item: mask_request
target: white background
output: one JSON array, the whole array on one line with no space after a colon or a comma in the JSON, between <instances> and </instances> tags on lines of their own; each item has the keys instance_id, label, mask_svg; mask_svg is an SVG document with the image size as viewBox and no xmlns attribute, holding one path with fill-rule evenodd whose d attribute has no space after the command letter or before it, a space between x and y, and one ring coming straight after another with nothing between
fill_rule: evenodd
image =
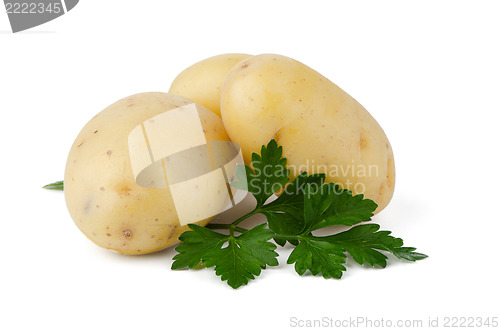
<instances>
[{"instance_id":1,"label":"white background","mask_svg":"<svg viewBox=\"0 0 500 331\"><path fill-rule=\"evenodd\" d=\"M499 164L500 60L500 2L494 1L168 1L82 0L72 11L58 19L22 33L12 34L3 7L0 16L1 197L0 238L0 330L159 330L219 328L223 330L291 330L290 318L343 320L360 316L375 320L422 319L425 327L430 317L443 323L445 317L499 317L498 259L500 220L498 209ZM291 248L279 249L281 266L268 269L248 285L235 291L219 280L212 270L190 271L170 271L173 248L146 256L121 256L98 247L86 239L69 218L62 193L42 190L40 186L62 178L68 151L79 131L90 118L116 100L138 92L167 91L173 78L184 68L207 57L227 52L274 53L290 56L316 69L360 101L382 125L392 144L396 159L397 180L394 200L374 221L403 239L431 257L413 264L391 259L386 269L362 267L351 262L342 280L326 280L320 277L298 276L286 260Z\"/></svg>"}]
</instances>

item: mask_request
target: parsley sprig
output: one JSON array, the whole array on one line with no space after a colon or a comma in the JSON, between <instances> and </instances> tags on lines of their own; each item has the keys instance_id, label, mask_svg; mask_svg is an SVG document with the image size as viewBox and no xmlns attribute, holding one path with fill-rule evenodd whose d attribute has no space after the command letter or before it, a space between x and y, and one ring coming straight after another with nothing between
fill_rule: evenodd
<instances>
[{"instance_id":1,"label":"parsley sprig","mask_svg":"<svg viewBox=\"0 0 500 331\"><path fill-rule=\"evenodd\" d=\"M64 182L62 181L58 181L51 183L44 186L41 188L52 190L58 190L63 191L64 189Z\"/></svg>"},{"instance_id":2,"label":"parsley sprig","mask_svg":"<svg viewBox=\"0 0 500 331\"><path fill-rule=\"evenodd\" d=\"M333 183L324 183L326 175L302 173L289 183L290 172L286 167L287 159L282 157L282 148L273 140L266 146L262 146L261 153L252 155L252 167L242 166L237 169L236 178L232 185L238 188L248 190L255 198L257 202L255 209L230 224L209 224L206 228L193 224L189 224L190 231L184 232L179 238L181 242L176 248L172 269L194 268L202 263L207 267L214 267L217 275L235 289L246 284L257 276L268 266L278 266L276 247L270 240L283 247L288 242L295 246L288 258L287 263L294 264L296 272L301 276L308 271L313 275L321 275L325 278L341 278L344 271L348 253L358 264L383 267L387 266L387 257L383 252L388 252L400 259L411 261L423 260L427 255L416 252L414 247L403 247L403 239L392 237L390 231L380 231L380 226L376 224L357 224L370 221L377 206L375 202L360 195L353 196L351 191L344 189ZM328 236L317 236L311 233L315 230L336 225L352 226L349 230ZM240 223L252 216L261 213L267 218L267 222L248 229L240 227ZM267 200L277 191L281 192L276 200L266 204ZM218 229L229 229L228 235L217 232Z\"/></svg>"}]
</instances>

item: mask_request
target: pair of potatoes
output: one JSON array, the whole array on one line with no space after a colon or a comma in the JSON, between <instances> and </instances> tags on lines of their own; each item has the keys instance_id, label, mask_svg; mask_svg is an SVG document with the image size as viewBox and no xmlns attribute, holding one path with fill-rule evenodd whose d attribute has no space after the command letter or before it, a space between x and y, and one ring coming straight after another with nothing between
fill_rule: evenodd
<instances>
[{"instance_id":1,"label":"pair of potatoes","mask_svg":"<svg viewBox=\"0 0 500 331\"><path fill-rule=\"evenodd\" d=\"M207 141L226 141L230 139L241 147L245 163L250 163L252 153L259 153L261 147L274 138L282 148L293 177L304 171L311 173L327 173L327 179L375 201L379 205L377 213L386 207L392 197L394 189L394 160L390 143L378 123L358 102L337 86L315 71L301 63L287 57L271 54L252 56L245 54L224 54L201 61L183 71L174 81L168 93L142 93L125 98L108 107L92 119L82 130L76 139L69 154L65 174L65 195L68 209L75 223L86 236L98 245L125 254L134 255L155 252L173 244L187 227L180 225L171 193L168 189L149 188L138 185L132 171L128 140L129 133L142 123L169 110L196 102L205 107L197 107L198 115ZM205 226L210 218L196 223Z\"/></svg>"}]
</instances>

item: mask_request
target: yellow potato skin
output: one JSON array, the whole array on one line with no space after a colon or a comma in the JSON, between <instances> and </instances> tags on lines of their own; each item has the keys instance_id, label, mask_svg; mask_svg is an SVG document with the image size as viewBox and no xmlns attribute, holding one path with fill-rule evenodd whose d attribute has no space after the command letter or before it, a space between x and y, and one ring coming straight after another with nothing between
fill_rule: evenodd
<instances>
[{"instance_id":1,"label":"yellow potato skin","mask_svg":"<svg viewBox=\"0 0 500 331\"><path fill-rule=\"evenodd\" d=\"M170 88L169 93L185 97L207 108L212 111L220 117L220 95L223 82L231 68L241 61L250 56L249 54L231 53L214 56L201 61L187 68L178 75L173 82Z\"/></svg>"},{"instance_id":2,"label":"yellow potato skin","mask_svg":"<svg viewBox=\"0 0 500 331\"><path fill-rule=\"evenodd\" d=\"M172 197L168 189L148 188L137 185L132 171L128 147L128 135L131 130L149 118L179 106L191 104L190 100L170 94L153 92L137 94L120 100L105 109L89 121L78 135L69 153L64 178L64 192L69 213L80 230L91 240L98 245L122 254L133 255L145 254L157 251L177 242L179 235L188 228L179 224ZM223 126L221 119L208 110L199 111L206 138L210 140L228 140L228 136ZM206 219L196 224L206 225L210 219Z\"/></svg>"},{"instance_id":3,"label":"yellow potato skin","mask_svg":"<svg viewBox=\"0 0 500 331\"><path fill-rule=\"evenodd\" d=\"M355 194L362 194L378 203L377 213L385 208L390 201L394 192L395 174L393 151L385 133L373 117L352 97L322 75L303 64L288 57L272 54L264 54L245 59L230 71L224 82L221 97L221 114L226 129L232 141L240 145L246 162L250 164L252 152L258 153L262 145L267 144L273 137L283 148L283 154L287 159L293 177L304 171L311 173L327 173L327 183L332 181L350 190Z\"/></svg>"}]
</instances>

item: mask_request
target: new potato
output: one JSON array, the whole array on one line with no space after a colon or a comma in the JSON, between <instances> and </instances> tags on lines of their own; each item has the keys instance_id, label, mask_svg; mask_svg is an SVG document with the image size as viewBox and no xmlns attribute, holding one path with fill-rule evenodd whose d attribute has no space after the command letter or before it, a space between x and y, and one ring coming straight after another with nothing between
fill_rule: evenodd
<instances>
[{"instance_id":1,"label":"new potato","mask_svg":"<svg viewBox=\"0 0 500 331\"><path fill-rule=\"evenodd\" d=\"M232 53L214 56L201 61L189 67L183 71L176 77L171 86L169 92L170 93L185 97L207 108L212 111L220 117L220 95L223 81L232 67L241 61L250 56L246 54Z\"/></svg>"},{"instance_id":2,"label":"new potato","mask_svg":"<svg viewBox=\"0 0 500 331\"><path fill-rule=\"evenodd\" d=\"M78 227L87 237L99 246L125 254L144 254L160 250L176 242L183 231L188 230L187 226L180 226L170 191L166 189L141 187L137 184L132 172L129 151L128 136L132 129L154 116L179 106L191 104L191 100L165 93L143 93L124 98L111 105L90 120L78 135L69 153L64 178L64 189L67 206L71 216ZM227 141L228 137L220 118L208 110L200 107L198 111L207 141ZM202 225L208 224L209 218L196 223Z\"/></svg>"},{"instance_id":3,"label":"new potato","mask_svg":"<svg viewBox=\"0 0 500 331\"><path fill-rule=\"evenodd\" d=\"M361 193L373 200L379 205L377 213L386 207L393 195L395 178L394 158L391 146L383 130L372 116L352 97L322 75L303 64L288 57L271 54L266 54L246 58L231 70L224 81L221 97L221 114L226 129L232 141L238 144L242 149L246 163L250 163L252 152L259 153L262 145L267 144L273 137L282 147L293 177L304 171L311 173L327 173L327 181L333 181L357 194Z\"/></svg>"}]
</instances>

